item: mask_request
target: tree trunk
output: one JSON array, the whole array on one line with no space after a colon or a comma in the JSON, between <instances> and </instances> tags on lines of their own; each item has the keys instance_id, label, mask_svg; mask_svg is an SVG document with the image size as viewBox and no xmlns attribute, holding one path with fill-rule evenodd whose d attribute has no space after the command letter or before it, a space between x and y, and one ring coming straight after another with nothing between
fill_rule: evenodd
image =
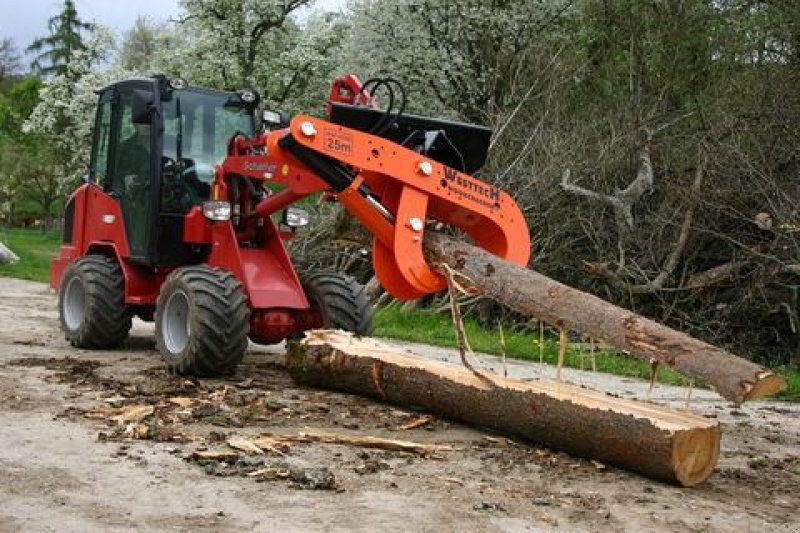
<instances>
[{"instance_id":1,"label":"tree trunk","mask_svg":"<svg viewBox=\"0 0 800 533\"><path fill-rule=\"evenodd\" d=\"M709 386L725 398L737 404L760 397L775 394L786 388L785 380L759 365L586 293L562 284L534 271L512 264L483 250L440 234L431 232L426 235L424 246L427 259L431 265L445 263L466 277L471 284L487 296L517 312L552 324L585 334L644 359L665 364L684 374Z\"/></svg>"},{"instance_id":2,"label":"tree trunk","mask_svg":"<svg viewBox=\"0 0 800 533\"><path fill-rule=\"evenodd\" d=\"M496 430L579 456L624 468L660 480L691 487L711 475L719 455L720 431L718 421L648 403L618 398L574 385L546 380L527 382L494 376L478 376L467 368L407 355L369 339L358 339L339 331L316 331L308 333L304 341L292 344L286 357L291 376L301 383L368 396L396 405L421 408L451 419Z\"/></svg>"}]
</instances>

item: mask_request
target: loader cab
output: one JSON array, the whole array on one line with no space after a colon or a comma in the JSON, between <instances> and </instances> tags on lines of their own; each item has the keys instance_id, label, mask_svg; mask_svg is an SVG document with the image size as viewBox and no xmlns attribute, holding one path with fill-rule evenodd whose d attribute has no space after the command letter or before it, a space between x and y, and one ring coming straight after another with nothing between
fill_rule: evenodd
<instances>
[{"instance_id":1,"label":"loader cab","mask_svg":"<svg viewBox=\"0 0 800 533\"><path fill-rule=\"evenodd\" d=\"M95 122L89 180L100 187L120 204L130 253L129 261L149 266L166 266L202 262L207 252L202 246L186 244L183 240L184 218L191 208L209 199L216 165L220 164L226 155L229 140L236 134L254 135L254 111L259 99L253 92L226 92L188 86L184 80L157 76L151 79L136 79L119 82L98 91L99 100Z\"/></svg>"}]
</instances>

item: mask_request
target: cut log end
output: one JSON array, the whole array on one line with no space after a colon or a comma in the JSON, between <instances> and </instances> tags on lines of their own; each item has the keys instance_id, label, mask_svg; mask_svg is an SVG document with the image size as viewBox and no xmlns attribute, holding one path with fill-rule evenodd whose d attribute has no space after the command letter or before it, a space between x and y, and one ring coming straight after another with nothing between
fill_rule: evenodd
<instances>
[{"instance_id":1,"label":"cut log end","mask_svg":"<svg viewBox=\"0 0 800 533\"><path fill-rule=\"evenodd\" d=\"M702 430L697 430L689 432L684 432L676 436L673 445L673 467L677 483L686 487L694 486L704 481L711 475L719 457L721 436L719 424L716 423Z\"/></svg>"},{"instance_id":2,"label":"cut log end","mask_svg":"<svg viewBox=\"0 0 800 533\"><path fill-rule=\"evenodd\" d=\"M747 401L754 400L759 398L773 396L787 389L787 384L786 379L769 371L763 371L756 374L753 383L745 383L744 388L743 401Z\"/></svg>"},{"instance_id":3,"label":"cut log end","mask_svg":"<svg viewBox=\"0 0 800 533\"><path fill-rule=\"evenodd\" d=\"M408 355L371 339L359 339L342 332L317 331L309 333L303 342L291 345L287 358L290 374L301 383L363 395L397 405L420 408L454 420L489 428L552 448L630 470L661 480L685 486L695 485L705 480L712 472L719 456L720 431L718 421L652 404L620 398L568 383L545 380L527 382L495 376L492 381L480 378L466 368Z\"/></svg>"}]
</instances>

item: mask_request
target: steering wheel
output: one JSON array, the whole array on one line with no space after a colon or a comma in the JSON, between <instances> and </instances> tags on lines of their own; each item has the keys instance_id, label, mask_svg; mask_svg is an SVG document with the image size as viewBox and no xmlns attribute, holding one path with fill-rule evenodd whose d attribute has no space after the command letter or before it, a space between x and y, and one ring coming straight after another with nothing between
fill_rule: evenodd
<instances>
[{"instance_id":1,"label":"steering wheel","mask_svg":"<svg viewBox=\"0 0 800 533\"><path fill-rule=\"evenodd\" d=\"M203 201L199 194L190 184L186 178L193 172L194 165L192 159L183 159L180 166L171 158L164 156L162 159L162 176L164 178L164 184L168 184L178 195L178 202L183 209L187 211L190 206L199 204ZM188 202L185 200L188 195Z\"/></svg>"}]
</instances>

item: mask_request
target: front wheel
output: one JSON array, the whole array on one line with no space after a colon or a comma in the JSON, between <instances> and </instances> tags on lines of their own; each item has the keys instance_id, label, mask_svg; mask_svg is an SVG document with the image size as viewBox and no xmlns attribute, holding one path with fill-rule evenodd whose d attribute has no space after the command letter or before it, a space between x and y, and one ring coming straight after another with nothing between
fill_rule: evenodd
<instances>
[{"instance_id":1,"label":"front wheel","mask_svg":"<svg viewBox=\"0 0 800 533\"><path fill-rule=\"evenodd\" d=\"M163 285L157 301L155 318L157 346L170 370L182 374L189 374L201 377L213 377L232 373L241 361L248 345L249 321L249 310L247 299L240 283L230 272L202 265L182 268L174 271Z\"/></svg>"},{"instance_id":2,"label":"front wheel","mask_svg":"<svg viewBox=\"0 0 800 533\"><path fill-rule=\"evenodd\" d=\"M323 327L348 331L360 335L369 335L373 329L373 312L364 287L350 276L334 272L321 272L306 277L303 281L303 286L312 306L318 309L321 315Z\"/></svg>"},{"instance_id":3,"label":"front wheel","mask_svg":"<svg viewBox=\"0 0 800 533\"><path fill-rule=\"evenodd\" d=\"M90 255L81 258L69 265L62 279L59 292L59 315L61 328L72 345L79 348L90 349L108 349L117 347L126 340L132 325L132 314L125 303L124 279L121 267L115 260L104 256Z\"/></svg>"}]
</instances>

